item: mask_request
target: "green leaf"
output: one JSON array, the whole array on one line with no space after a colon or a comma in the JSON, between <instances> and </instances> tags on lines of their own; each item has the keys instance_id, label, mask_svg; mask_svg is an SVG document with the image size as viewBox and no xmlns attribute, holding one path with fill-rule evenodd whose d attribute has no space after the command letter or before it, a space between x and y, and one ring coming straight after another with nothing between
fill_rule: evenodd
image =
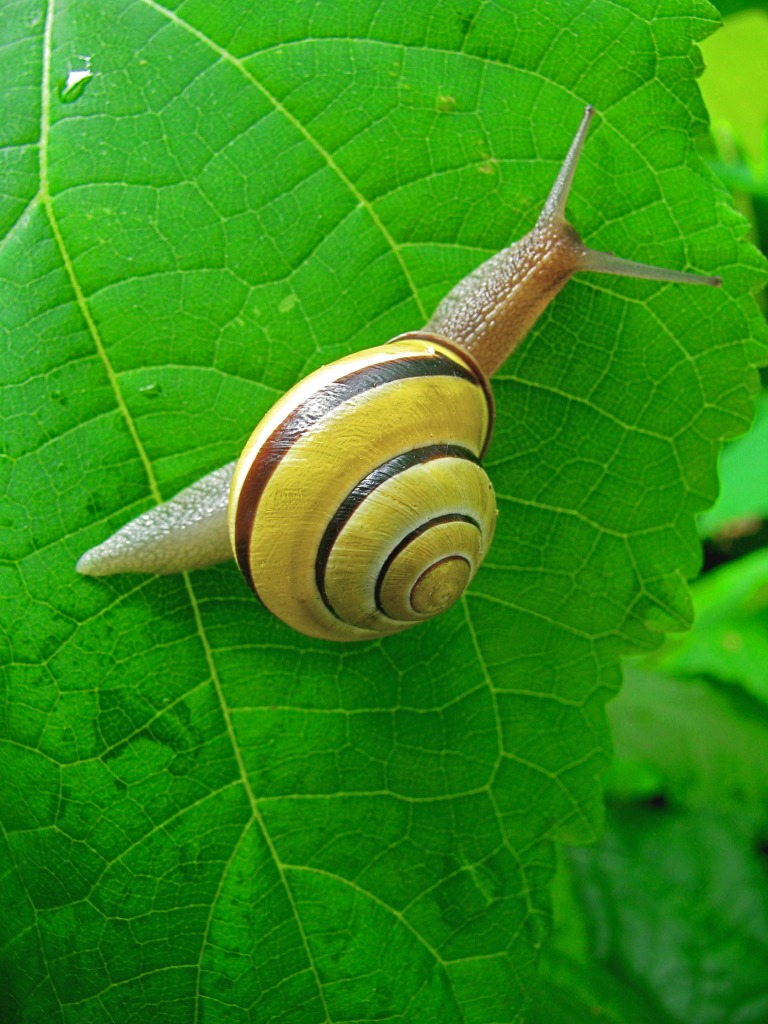
<instances>
[{"instance_id":1,"label":"green leaf","mask_svg":"<svg viewBox=\"0 0 768 1024\"><path fill-rule=\"evenodd\" d=\"M618 800L631 800L650 795L644 785L632 794L621 782L629 777L629 769L639 767L656 775L655 797L661 794L676 806L728 814L739 812L743 821L757 829L768 823L768 711L751 697L730 689L692 679L677 679L654 671L646 660L630 659L625 670L625 684L619 697L608 707L615 743L615 760L606 778L607 794Z\"/></svg>"},{"instance_id":2,"label":"green leaf","mask_svg":"<svg viewBox=\"0 0 768 1024\"><path fill-rule=\"evenodd\" d=\"M589 970L608 970L613 980L657 1008L645 1019L670 1019L682 1022L760 1024L768 1010L763 969L768 955L768 889L765 872L765 837L768 826L768 714L757 702L731 690L718 691L703 683L666 678L636 664L630 666L622 693L609 707L616 742L616 767L608 778L609 803L605 833L596 848L571 851L571 916L581 914L588 930ZM640 782L639 795L643 797L645 774L655 773L658 783L654 801L639 801L626 785L632 770Z\"/></svg>"},{"instance_id":3,"label":"green leaf","mask_svg":"<svg viewBox=\"0 0 768 1024\"><path fill-rule=\"evenodd\" d=\"M695 586L693 593L697 618L689 635L670 638L654 659L656 666L666 673L689 677L704 676L742 687L748 693L768 706L768 682L766 675L768 656L768 550L762 549L731 564L706 574Z\"/></svg>"},{"instance_id":4,"label":"green leaf","mask_svg":"<svg viewBox=\"0 0 768 1024\"><path fill-rule=\"evenodd\" d=\"M748 0L720 0L718 6L724 17L723 29L704 42L702 50L706 70L701 79L702 93L712 120L711 134L706 146L709 156L708 163L728 189L732 190L735 203L752 224L753 239L763 252L768 251L768 144L768 66L764 58L768 37L768 14L764 5Z\"/></svg>"},{"instance_id":5,"label":"green leaf","mask_svg":"<svg viewBox=\"0 0 768 1024\"><path fill-rule=\"evenodd\" d=\"M768 45L768 12L753 5L751 9L732 14L726 18L723 29L706 41L702 47L707 69L702 79L702 92L714 124L728 125L744 149L747 164L753 167L757 176L768 173L768 167L763 166L766 158L764 134L768 121L768 97L763 89L755 85L764 86L766 78L765 50Z\"/></svg>"},{"instance_id":6,"label":"green leaf","mask_svg":"<svg viewBox=\"0 0 768 1024\"><path fill-rule=\"evenodd\" d=\"M652 1020L657 1024L671 1024L671 1019L653 1002L643 997L628 984L621 981L602 965L591 963L587 965L574 962L561 955L551 954L543 959L543 977L532 1006L526 1015L525 1024L583 1024L585 1020L615 1024L647 1024Z\"/></svg>"},{"instance_id":7,"label":"green leaf","mask_svg":"<svg viewBox=\"0 0 768 1024\"><path fill-rule=\"evenodd\" d=\"M768 449L768 393L763 392L757 397L755 421L750 432L725 447L720 458L720 474L721 490L715 505L699 517L699 531L704 538L719 534L728 536L728 530L739 529L739 522L748 524L760 519L768 519L768 463L764 455Z\"/></svg>"},{"instance_id":8,"label":"green leaf","mask_svg":"<svg viewBox=\"0 0 768 1024\"><path fill-rule=\"evenodd\" d=\"M768 953L768 902L763 865L757 860L752 839L739 815L713 816L707 810L680 814L649 807L617 810L611 818L598 848L572 851L577 882L593 922L593 952L600 963L610 964L616 977L662 1010L646 1020L700 1021L709 1024L738 1021L742 1024L759 1024L766 1019L765 964Z\"/></svg>"},{"instance_id":9,"label":"green leaf","mask_svg":"<svg viewBox=\"0 0 768 1024\"><path fill-rule=\"evenodd\" d=\"M79 1024L127 1019L298 1022L392 1019L475 1023L518 1020L534 983L536 955L548 928L554 838L592 839L602 818L597 777L609 757L604 702L617 688L621 650L655 644L658 630L689 624L685 580L699 565L694 516L714 498L717 446L748 426L758 319L751 297L762 265L742 239L744 228L691 147L707 120L693 79L701 64L694 44L716 24L705 0L640 0L629 8L609 2L363 0L353 5L72 0L4 5L3 232L0 273L5 444L2 540L4 703L2 771L4 996L11 1018ZM419 325L459 276L531 226L588 100L601 111L579 168L569 214L587 242L632 258L723 274L720 293L585 275L565 289L494 384L499 414L488 465L500 498L500 527L491 557L461 604L436 622L377 644L341 647L303 639L267 616L230 566L178 578L83 580L73 572L77 556L138 512L231 458L273 400L311 367Z\"/></svg>"}]
</instances>

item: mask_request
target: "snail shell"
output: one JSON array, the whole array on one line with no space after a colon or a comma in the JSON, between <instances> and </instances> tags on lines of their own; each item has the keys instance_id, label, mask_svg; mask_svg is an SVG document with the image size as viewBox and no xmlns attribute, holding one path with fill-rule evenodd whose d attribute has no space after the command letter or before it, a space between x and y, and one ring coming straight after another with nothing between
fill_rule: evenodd
<instances>
[{"instance_id":1,"label":"snail shell","mask_svg":"<svg viewBox=\"0 0 768 1024\"><path fill-rule=\"evenodd\" d=\"M400 631L449 607L462 593L490 548L497 512L490 482L480 464L492 431L493 403L488 380L524 337L541 312L576 271L592 271L668 282L719 285L720 279L641 264L588 248L565 219L566 200L594 110L589 106L534 228L522 239L493 256L454 287L422 331L401 335L390 343L348 356L309 375L277 402L254 431L237 464L223 467L130 523L78 560L78 572L98 576L121 572L180 572L236 557L242 573L261 601L283 621L309 636L338 640L366 639Z\"/></svg>"},{"instance_id":2,"label":"snail shell","mask_svg":"<svg viewBox=\"0 0 768 1024\"><path fill-rule=\"evenodd\" d=\"M493 536L497 512L491 483L480 462L491 436L494 404L486 380L472 358L429 333L413 333L342 359L311 374L279 400L250 437L235 469L229 507L229 534L239 567L258 597L277 616L306 634L337 640L365 639L398 631L444 611L461 595L485 556Z\"/></svg>"}]
</instances>

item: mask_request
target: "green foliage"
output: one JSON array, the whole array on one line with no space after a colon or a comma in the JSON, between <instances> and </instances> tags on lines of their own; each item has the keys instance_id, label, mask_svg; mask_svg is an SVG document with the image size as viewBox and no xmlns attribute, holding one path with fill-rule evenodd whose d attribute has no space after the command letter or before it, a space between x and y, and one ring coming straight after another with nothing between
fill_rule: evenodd
<instances>
[{"instance_id":1,"label":"green foliage","mask_svg":"<svg viewBox=\"0 0 768 1024\"><path fill-rule=\"evenodd\" d=\"M734 523L738 526L739 521L768 519L768 461L764 457L768 447L768 395L762 391L757 398L755 421L749 433L738 439L724 449L720 461L720 493L714 506L699 517L699 530L702 536L710 537L719 533L727 533Z\"/></svg>"},{"instance_id":2,"label":"green foliage","mask_svg":"<svg viewBox=\"0 0 768 1024\"><path fill-rule=\"evenodd\" d=\"M768 663L768 549L762 549L707 576L697 584L696 595L697 617L692 633L669 642L663 651L660 661L666 671L691 677L703 676L739 686L768 705L768 679L765 674Z\"/></svg>"},{"instance_id":3,"label":"green foliage","mask_svg":"<svg viewBox=\"0 0 768 1024\"><path fill-rule=\"evenodd\" d=\"M717 24L705 0L480 3L475 0L362 0L354 5L70 0L42 9L35 0L5 3L0 275L4 428L2 559L4 706L1 753L3 1005L9 1020L79 1024L120 1020L304 1022L374 1020L491 1022L519 1020L534 983L537 953L549 929L555 839L592 840L602 821L598 776L610 756L604 702L618 687L620 653L691 621L685 581L699 566L694 517L714 499L717 446L748 426L759 346L753 301L761 263L742 239L744 227L690 145L707 121L694 79L700 65L695 43ZM459 276L530 227L587 101L598 108L569 211L586 241L635 259L723 274L721 293L586 276L568 286L494 383L499 415L488 465L500 498L500 529L490 558L462 604L436 622L381 643L343 648L301 638L265 615L230 566L183 578L82 580L73 573L77 555L149 505L231 458L272 400L311 367L419 325Z\"/></svg>"},{"instance_id":4,"label":"green foliage","mask_svg":"<svg viewBox=\"0 0 768 1024\"><path fill-rule=\"evenodd\" d=\"M733 191L736 204L751 221L755 240L764 253L768 250L768 78L765 55L768 44L768 11L764 4L748 2L741 4L719 4L723 13L728 13L722 30L707 40L702 48L707 70L702 80L702 90L712 121L709 163L727 187Z\"/></svg>"},{"instance_id":5,"label":"green foliage","mask_svg":"<svg viewBox=\"0 0 768 1024\"><path fill-rule=\"evenodd\" d=\"M768 172L768 167L764 167L768 140L765 131L768 120L768 97L762 87L754 88L757 83L762 84L765 78L765 53L768 46L768 11L763 8L754 7L726 19L723 28L706 41L702 48L708 70L700 84L716 133L725 127L731 130L743 155L744 162L754 169L756 179Z\"/></svg>"},{"instance_id":6,"label":"green foliage","mask_svg":"<svg viewBox=\"0 0 768 1024\"><path fill-rule=\"evenodd\" d=\"M765 839L768 834L768 707L735 689L717 688L695 678L677 678L635 663L627 673L623 691L610 708L617 756L607 780L608 812L605 832L596 848L574 850L568 858L572 889L558 902L568 921L557 940L560 949L544 973L561 979L566 964L570 999L587 989L585 979L608 974L601 989L588 989L591 1006L599 1006L609 1020L687 1022L761 1024L768 1011L764 968L768 952L768 885L765 868ZM618 1019L609 1015L617 1000L616 989L624 995ZM668 672L675 654L658 666ZM586 932L583 936L574 930L576 920Z\"/></svg>"}]
</instances>

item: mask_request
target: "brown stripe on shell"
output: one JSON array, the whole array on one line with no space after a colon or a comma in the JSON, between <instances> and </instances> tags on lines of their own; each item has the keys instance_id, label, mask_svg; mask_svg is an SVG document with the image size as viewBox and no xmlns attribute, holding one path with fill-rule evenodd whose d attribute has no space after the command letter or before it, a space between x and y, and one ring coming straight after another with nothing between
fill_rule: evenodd
<instances>
[{"instance_id":1,"label":"brown stripe on shell","mask_svg":"<svg viewBox=\"0 0 768 1024\"><path fill-rule=\"evenodd\" d=\"M360 505L380 486L389 480L412 467L443 458L462 458L479 465L479 459L468 449L457 445L437 444L417 448L397 455L376 467L361 480L347 495L328 524L322 537L315 563L316 585L325 606L336 616L335 611L327 595L325 580L327 566L333 547L346 524ZM429 526L444 521L453 521L463 518L470 522L475 522L467 517L452 515L431 520L414 531L394 549L396 555L406 543L419 535ZM378 595L381 584L380 580L377 584L376 604L380 611ZM389 565L394 555L390 553L384 565Z\"/></svg>"},{"instance_id":2,"label":"brown stripe on shell","mask_svg":"<svg viewBox=\"0 0 768 1024\"><path fill-rule=\"evenodd\" d=\"M480 462L484 458L492 439L495 416L495 400L489 379L484 373L476 359L469 351L450 339L427 331L415 331L402 334L390 340L388 344L410 340L419 340L438 344L454 353L471 369L475 381L482 390L485 397L489 415L487 433L478 456Z\"/></svg>"},{"instance_id":3,"label":"brown stripe on shell","mask_svg":"<svg viewBox=\"0 0 768 1024\"><path fill-rule=\"evenodd\" d=\"M453 522L463 522L471 525L481 530L480 524L474 517L460 513L448 513L436 517L422 524L402 539L399 543L390 553L380 569L375 586L375 601L377 610L386 616L386 612L381 603L381 592L389 567L398 555L415 540L428 530L441 524ZM439 561L446 561L445 557Z\"/></svg>"}]
</instances>

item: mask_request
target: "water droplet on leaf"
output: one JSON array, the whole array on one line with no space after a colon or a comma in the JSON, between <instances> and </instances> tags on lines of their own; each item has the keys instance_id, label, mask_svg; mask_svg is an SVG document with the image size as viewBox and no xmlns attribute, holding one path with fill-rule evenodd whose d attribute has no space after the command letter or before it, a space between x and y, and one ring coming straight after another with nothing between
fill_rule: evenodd
<instances>
[{"instance_id":1,"label":"water droplet on leaf","mask_svg":"<svg viewBox=\"0 0 768 1024\"><path fill-rule=\"evenodd\" d=\"M90 58L83 57L79 59L84 60L84 66L78 69L73 69L68 72L66 80L59 84L58 95L62 102L69 103L76 101L83 93L87 85L95 75L90 66Z\"/></svg>"}]
</instances>

